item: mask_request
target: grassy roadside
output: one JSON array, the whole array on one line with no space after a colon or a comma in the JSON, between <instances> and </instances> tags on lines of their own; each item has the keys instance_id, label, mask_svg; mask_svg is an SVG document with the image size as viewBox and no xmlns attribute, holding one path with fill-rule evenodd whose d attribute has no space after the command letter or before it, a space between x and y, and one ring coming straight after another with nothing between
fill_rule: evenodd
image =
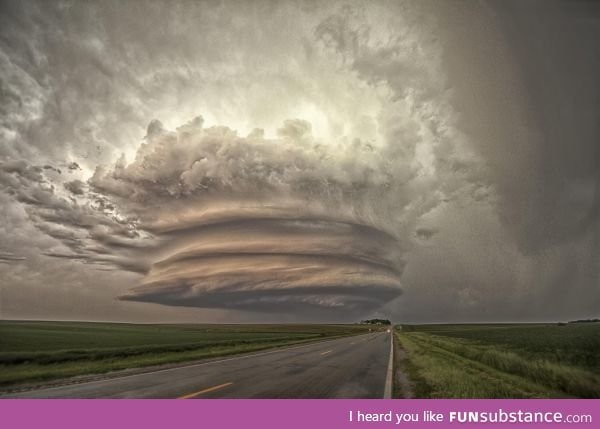
<instances>
[{"instance_id":1,"label":"grassy roadside","mask_svg":"<svg viewBox=\"0 0 600 429\"><path fill-rule=\"evenodd\" d=\"M416 397L415 384L413 380L414 375L416 374L412 373L413 377L409 375L410 371L408 367L411 364L406 351L399 343L396 334L394 334L394 339L393 344L394 350L393 357L394 355L393 368L393 383L392 398L412 399Z\"/></svg>"},{"instance_id":2,"label":"grassy roadside","mask_svg":"<svg viewBox=\"0 0 600 429\"><path fill-rule=\"evenodd\" d=\"M600 398L600 378L595 370L598 358L590 360L589 356L595 349L595 336L600 326L557 330L551 325L529 326L520 325L502 326L476 325L440 325L436 328L429 326L421 328L407 326L395 332L396 339L407 355L400 368L412 381L414 397L421 398L552 398L571 397ZM568 344L568 351L557 353L564 344ZM572 340L583 332L577 343Z\"/></svg>"},{"instance_id":3,"label":"grassy roadside","mask_svg":"<svg viewBox=\"0 0 600 429\"><path fill-rule=\"evenodd\" d=\"M403 343L397 330L394 333L395 356L394 375L394 385L393 398L401 398L405 399L418 398L431 398L431 388L424 378L420 374L418 368L414 362L414 354L409 354ZM404 379L404 383L400 380Z\"/></svg>"},{"instance_id":4,"label":"grassy roadside","mask_svg":"<svg viewBox=\"0 0 600 429\"><path fill-rule=\"evenodd\" d=\"M191 361L250 352L350 335L354 335L366 332L366 328L356 325L147 325L59 322L11 322L1 321L0 326L0 390L9 390L25 383L41 383L75 376L106 373L112 371Z\"/></svg>"}]
</instances>

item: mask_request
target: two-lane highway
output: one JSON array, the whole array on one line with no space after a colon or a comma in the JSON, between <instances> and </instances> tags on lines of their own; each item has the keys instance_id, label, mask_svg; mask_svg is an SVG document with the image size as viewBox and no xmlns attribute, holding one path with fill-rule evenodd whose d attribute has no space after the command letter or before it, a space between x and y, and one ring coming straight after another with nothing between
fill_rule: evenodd
<instances>
[{"instance_id":1,"label":"two-lane highway","mask_svg":"<svg viewBox=\"0 0 600 429\"><path fill-rule=\"evenodd\" d=\"M10 396L25 398L179 398L183 399L202 398L382 398L385 394L390 362L390 334L383 332L337 339L221 359L216 361L202 362L179 367L83 383L23 392Z\"/></svg>"}]
</instances>

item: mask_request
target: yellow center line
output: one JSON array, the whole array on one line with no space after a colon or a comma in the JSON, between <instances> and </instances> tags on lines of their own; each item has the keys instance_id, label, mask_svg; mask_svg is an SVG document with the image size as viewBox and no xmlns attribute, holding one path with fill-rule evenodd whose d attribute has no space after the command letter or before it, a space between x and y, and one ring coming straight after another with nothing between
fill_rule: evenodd
<instances>
[{"instance_id":1,"label":"yellow center line","mask_svg":"<svg viewBox=\"0 0 600 429\"><path fill-rule=\"evenodd\" d=\"M325 355L332 352L332 350L330 350L320 353L321 356Z\"/></svg>"},{"instance_id":2,"label":"yellow center line","mask_svg":"<svg viewBox=\"0 0 600 429\"><path fill-rule=\"evenodd\" d=\"M217 390L233 384L232 382L228 382L223 384L204 389L204 390L199 391L182 396L177 398L178 399L188 399L199 395Z\"/></svg>"}]
</instances>

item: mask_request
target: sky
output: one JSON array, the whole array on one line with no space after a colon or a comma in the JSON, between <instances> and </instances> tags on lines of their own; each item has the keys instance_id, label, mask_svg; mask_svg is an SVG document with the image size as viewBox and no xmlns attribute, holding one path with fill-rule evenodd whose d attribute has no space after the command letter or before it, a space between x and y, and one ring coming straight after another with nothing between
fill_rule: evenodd
<instances>
[{"instance_id":1,"label":"sky","mask_svg":"<svg viewBox=\"0 0 600 429\"><path fill-rule=\"evenodd\" d=\"M0 1L0 319L45 319L144 322L353 322L369 317L385 317L401 323L568 320L600 316L600 4L586 1L249 1L25 1Z\"/></svg>"}]
</instances>

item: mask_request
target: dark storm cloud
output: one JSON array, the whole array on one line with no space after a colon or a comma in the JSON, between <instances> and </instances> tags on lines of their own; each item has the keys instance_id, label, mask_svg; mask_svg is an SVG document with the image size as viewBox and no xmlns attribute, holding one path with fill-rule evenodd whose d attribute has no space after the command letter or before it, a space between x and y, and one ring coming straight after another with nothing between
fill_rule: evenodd
<instances>
[{"instance_id":1,"label":"dark storm cloud","mask_svg":"<svg viewBox=\"0 0 600 429\"><path fill-rule=\"evenodd\" d=\"M498 22L506 36L523 78L523 87L526 92L531 116L537 127L536 134L530 136L528 147L529 155L522 158L528 169L498 180L500 190L508 199L501 212L507 224L514 226L515 237L526 251L535 251L553 244L572 240L577 236L597 233L600 210L600 81L598 77L600 73L600 6L591 2L549 2L540 7L537 3L512 2L490 2ZM505 150L509 150L521 142L507 141Z\"/></svg>"},{"instance_id":2,"label":"dark storm cloud","mask_svg":"<svg viewBox=\"0 0 600 429\"><path fill-rule=\"evenodd\" d=\"M322 219L246 218L188 226L184 230L170 231L169 255L155 263L142 284L123 299L156 302L161 298L177 305L251 309L253 302L260 303L261 310L277 311L296 305L298 313L306 306L312 311L319 306L363 312L376 308L400 294L401 253L393 236L366 226ZM268 303L274 304L268 309Z\"/></svg>"},{"instance_id":3,"label":"dark storm cloud","mask_svg":"<svg viewBox=\"0 0 600 429\"><path fill-rule=\"evenodd\" d=\"M109 197L139 217L138 228L153 234L160 244L150 252L140 249L153 263L141 285L123 299L193 306L250 309L255 304L262 310L280 312L295 304L299 314L319 307L343 309L363 313L378 307L400 293L400 281L406 244L395 234L399 224L389 222L386 215L398 207L393 199L378 200L403 186L387 168L395 168L377 152L356 142L350 148L334 145L324 146L312 136L310 124L300 120L287 120L278 131L278 140L269 140L256 130L246 138L225 127L203 128L203 119L197 118L170 133L156 120L149 125L145 142L138 151L135 161L127 165L121 160L110 170L98 169L90 182L94 190ZM333 294L338 287L340 295Z\"/></svg>"},{"instance_id":4,"label":"dark storm cloud","mask_svg":"<svg viewBox=\"0 0 600 429\"><path fill-rule=\"evenodd\" d=\"M548 2L488 1L477 7L455 5L438 10L440 20L438 33L445 52L447 77L453 86L452 105L461 107L460 129L470 136L471 146L487 163L486 181L493 186L487 191L489 204L459 203L456 199L428 218L426 225L435 225L439 231L425 246L416 250L402 280L415 286L399 302L400 311L412 320L427 320L419 311L434 292L444 304L431 312L440 320L505 320L510 317L522 320L551 320L597 314L600 310L600 219L598 215L600 166L599 157L600 75L600 9L592 2ZM431 284L444 284L444 288L434 289ZM421 301L415 308L407 303Z\"/></svg>"}]
</instances>

